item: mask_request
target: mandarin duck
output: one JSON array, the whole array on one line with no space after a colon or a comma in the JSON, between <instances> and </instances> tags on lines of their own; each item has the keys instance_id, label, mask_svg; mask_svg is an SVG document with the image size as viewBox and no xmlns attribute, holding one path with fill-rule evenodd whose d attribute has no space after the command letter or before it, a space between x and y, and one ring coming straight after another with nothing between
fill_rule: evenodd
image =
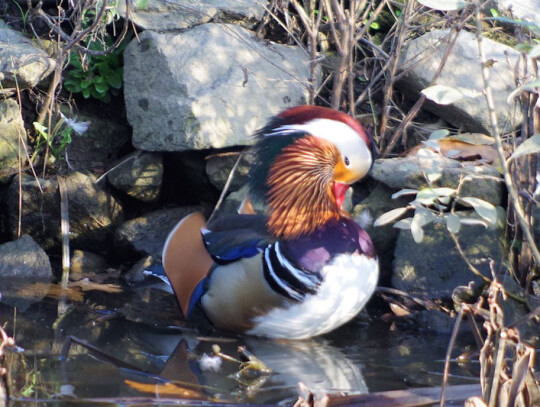
<instances>
[{"instance_id":1,"label":"mandarin duck","mask_svg":"<svg viewBox=\"0 0 540 407\"><path fill-rule=\"evenodd\" d=\"M195 305L199 303L204 313L215 326L225 330L272 338L301 339L326 333L351 320L364 306L376 288L378 277L378 262L370 236L342 208L347 188L367 174L374 160L374 144L365 128L349 115L329 108L310 106L297 106L280 113L258 132L253 150L254 158L248 182L250 198L265 203L268 211L264 214L240 214L219 218L207 225L202 214L194 213L181 220L168 236L163 251L163 265L184 315L188 316Z\"/></svg>"}]
</instances>

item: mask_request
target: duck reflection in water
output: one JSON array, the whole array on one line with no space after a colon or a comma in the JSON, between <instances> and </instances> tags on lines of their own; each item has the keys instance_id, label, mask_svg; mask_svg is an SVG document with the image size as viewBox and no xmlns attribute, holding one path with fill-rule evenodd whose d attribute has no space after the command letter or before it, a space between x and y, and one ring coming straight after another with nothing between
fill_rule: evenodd
<instances>
[{"instance_id":1,"label":"duck reflection in water","mask_svg":"<svg viewBox=\"0 0 540 407\"><path fill-rule=\"evenodd\" d=\"M183 336L179 340L175 350L170 355L161 373L162 377L168 380L192 384L200 387L207 397L214 397L219 394L233 395L245 400L254 400L258 403L274 403L289 399L294 400L298 395L298 384L302 383L315 394L320 393L353 392L359 394L369 393L359 366L346 357L336 348L327 344L321 338L303 341L279 341L256 338L227 339L221 338L191 338ZM236 358L240 358L238 349L241 345L264 364L271 372L258 372L249 368L242 371L238 363L219 358L214 352L217 343L222 354ZM207 364L200 360L212 358L216 364Z\"/></svg>"}]
</instances>

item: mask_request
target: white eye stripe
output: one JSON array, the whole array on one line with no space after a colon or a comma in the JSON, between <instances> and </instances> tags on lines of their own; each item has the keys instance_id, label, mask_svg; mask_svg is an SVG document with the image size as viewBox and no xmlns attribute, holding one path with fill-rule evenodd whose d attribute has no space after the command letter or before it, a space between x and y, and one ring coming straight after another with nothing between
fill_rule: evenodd
<instances>
[{"instance_id":1,"label":"white eye stripe","mask_svg":"<svg viewBox=\"0 0 540 407\"><path fill-rule=\"evenodd\" d=\"M302 131L331 142L337 147L341 154L344 162L347 167L356 172L363 175L369 171L372 161L372 154L369 147L363 139L353 128L342 122L329 119L315 119L305 123L280 126L276 131ZM345 163L347 158L350 164Z\"/></svg>"}]
</instances>

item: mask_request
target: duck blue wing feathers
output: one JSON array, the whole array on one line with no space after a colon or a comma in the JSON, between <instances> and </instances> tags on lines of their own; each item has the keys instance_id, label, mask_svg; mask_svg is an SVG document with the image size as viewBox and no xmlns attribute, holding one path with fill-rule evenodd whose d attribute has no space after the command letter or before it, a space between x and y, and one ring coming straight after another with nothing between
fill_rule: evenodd
<instances>
[{"instance_id":1,"label":"duck blue wing feathers","mask_svg":"<svg viewBox=\"0 0 540 407\"><path fill-rule=\"evenodd\" d=\"M224 218L220 218L217 222L210 224L208 229L202 231L202 237L206 248L216 263L221 264L225 264L243 258L251 257L257 254L270 244L273 240L266 228L266 217L259 215L233 215Z\"/></svg>"}]
</instances>

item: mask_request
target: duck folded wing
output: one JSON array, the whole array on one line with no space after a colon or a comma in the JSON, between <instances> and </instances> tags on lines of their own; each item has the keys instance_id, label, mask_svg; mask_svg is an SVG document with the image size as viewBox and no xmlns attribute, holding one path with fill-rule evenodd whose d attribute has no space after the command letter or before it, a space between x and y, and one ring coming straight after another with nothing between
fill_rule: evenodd
<instances>
[{"instance_id":1,"label":"duck folded wing","mask_svg":"<svg viewBox=\"0 0 540 407\"><path fill-rule=\"evenodd\" d=\"M215 262L219 264L224 264L244 258L249 258L261 252L266 247L275 240L268 232L266 226L266 217L261 215L230 215L210 224L208 229L202 229L202 239L207 250Z\"/></svg>"}]
</instances>

